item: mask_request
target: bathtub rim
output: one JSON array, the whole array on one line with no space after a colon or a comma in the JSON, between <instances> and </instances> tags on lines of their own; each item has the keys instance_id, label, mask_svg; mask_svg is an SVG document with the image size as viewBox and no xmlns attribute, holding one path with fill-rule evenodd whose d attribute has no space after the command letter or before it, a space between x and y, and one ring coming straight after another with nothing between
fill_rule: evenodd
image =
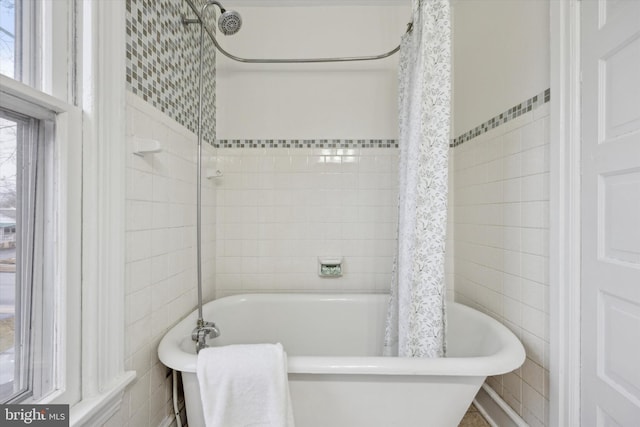
<instances>
[{"instance_id":1,"label":"bathtub rim","mask_svg":"<svg viewBox=\"0 0 640 427\"><path fill-rule=\"evenodd\" d=\"M475 309L459 303L449 301L447 307L465 311L467 315L475 316L475 320L485 322L500 344L500 348L492 354L484 356L468 357L452 357L425 359L421 358L375 356L369 357L329 356L288 356L288 374L297 374L406 375L475 376L492 376L510 372L521 366L525 359L525 348L512 331L493 318ZM158 347L158 357L165 366L183 372L196 373L197 355L180 350L183 339L188 338L198 315L195 310L175 325L164 335ZM228 296L208 302L204 306L246 302L287 298L317 298L327 300L342 300L372 297L379 297L386 294L365 293L361 294L284 293L255 293Z\"/></svg>"}]
</instances>

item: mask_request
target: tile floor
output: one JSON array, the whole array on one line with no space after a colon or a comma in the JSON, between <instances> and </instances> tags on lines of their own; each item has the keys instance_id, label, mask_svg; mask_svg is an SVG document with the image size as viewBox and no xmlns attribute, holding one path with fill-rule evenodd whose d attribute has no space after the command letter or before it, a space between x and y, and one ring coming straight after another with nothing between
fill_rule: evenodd
<instances>
[{"instance_id":1,"label":"tile floor","mask_svg":"<svg viewBox=\"0 0 640 427\"><path fill-rule=\"evenodd\" d=\"M459 425L459 427L490 427L487 421L483 418L482 414L478 411L476 407L472 404L469 408L466 414Z\"/></svg>"}]
</instances>

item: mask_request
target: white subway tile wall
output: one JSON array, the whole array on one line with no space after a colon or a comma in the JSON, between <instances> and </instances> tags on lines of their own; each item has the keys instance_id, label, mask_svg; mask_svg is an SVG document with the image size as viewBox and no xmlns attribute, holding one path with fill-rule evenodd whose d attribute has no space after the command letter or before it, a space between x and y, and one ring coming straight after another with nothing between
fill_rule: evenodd
<instances>
[{"instance_id":1,"label":"white subway tile wall","mask_svg":"<svg viewBox=\"0 0 640 427\"><path fill-rule=\"evenodd\" d=\"M218 296L249 292L286 291L319 292L384 292L388 290L396 242L397 192L397 148L218 148L218 167L225 175L217 180L217 244L216 283ZM319 278L318 273L318 257L343 257L343 276L339 278Z\"/></svg>"},{"instance_id":2,"label":"white subway tile wall","mask_svg":"<svg viewBox=\"0 0 640 427\"><path fill-rule=\"evenodd\" d=\"M547 103L461 144L454 149L454 225L455 258L454 287L456 300L479 309L502 322L520 338L526 349L527 357L523 367L511 373L487 379L489 384L531 427L549 425L549 279L548 274L549 204L549 104Z\"/></svg>"},{"instance_id":3,"label":"white subway tile wall","mask_svg":"<svg viewBox=\"0 0 640 427\"><path fill-rule=\"evenodd\" d=\"M173 414L171 398L171 377L167 377L167 368L158 361L157 346L164 333L182 318L194 310L197 302L196 277L196 158L197 141L194 134L129 92L127 108L127 135L129 149L127 155L126 282L126 368L137 371L136 382L126 390L122 409L107 422L107 426L157 426ZM206 301L215 297L214 269L215 263L215 184L211 180L203 179L203 293ZM142 157L133 154L133 140L137 137L157 139L162 145L163 152ZM214 166L215 148L205 144L205 169Z\"/></svg>"}]
</instances>

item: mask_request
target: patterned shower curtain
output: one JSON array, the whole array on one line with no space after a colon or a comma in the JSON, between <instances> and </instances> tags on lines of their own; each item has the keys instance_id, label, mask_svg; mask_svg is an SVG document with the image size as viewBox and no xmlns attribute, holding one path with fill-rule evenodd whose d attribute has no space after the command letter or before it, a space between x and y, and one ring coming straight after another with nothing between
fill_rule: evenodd
<instances>
[{"instance_id":1,"label":"patterned shower curtain","mask_svg":"<svg viewBox=\"0 0 640 427\"><path fill-rule=\"evenodd\" d=\"M444 271L447 210L448 157L450 126L450 17L449 0L413 0L413 30L403 36L400 53L399 88L399 115L400 133L398 248L393 272L390 301L385 334L384 355L406 357L442 357L445 351L444 322L445 276Z\"/></svg>"}]
</instances>

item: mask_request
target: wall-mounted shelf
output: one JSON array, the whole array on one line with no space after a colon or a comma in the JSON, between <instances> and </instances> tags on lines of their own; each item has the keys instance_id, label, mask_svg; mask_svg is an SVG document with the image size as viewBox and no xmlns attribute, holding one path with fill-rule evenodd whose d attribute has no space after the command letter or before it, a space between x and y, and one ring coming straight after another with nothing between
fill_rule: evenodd
<instances>
[{"instance_id":1,"label":"wall-mounted shelf","mask_svg":"<svg viewBox=\"0 0 640 427\"><path fill-rule=\"evenodd\" d=\"M217 169L215 170L211 169L207 169L205 175L205 176L207 179L211 179L220 178L224 176L223 172L221 170Z\"/></svg>"},{"instance_id":2,"label":"wall-mounted shelf","mask_svg":"<svg viewBox=\"0 0 640 427\"><path fill-rule=\"evenodd\" d=\"M133 142L133 155L143 156L147 154L153 154L162 152L162 147L160 141L152 139L134 137Z\"/></svg>"}]
</instances>

